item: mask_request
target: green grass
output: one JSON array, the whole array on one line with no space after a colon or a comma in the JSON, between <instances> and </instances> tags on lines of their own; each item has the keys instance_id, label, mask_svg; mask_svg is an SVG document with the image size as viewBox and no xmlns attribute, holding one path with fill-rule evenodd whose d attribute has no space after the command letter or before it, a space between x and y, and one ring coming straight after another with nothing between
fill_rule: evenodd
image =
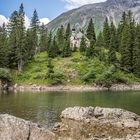
<instances>
[{"instance_id":1,"label":"green grass","mask_svg":"<svg viewBox=\"0 0 140 140\"><path fill-rule=\"evenodd\" d=\"M79 52L75 52L77 53L73 53L71 57L64 58L60 57L58 57L52 60L52 64L54 65L54 69L55 73L63 75L64 79L62 81L63 84L69 85L73 85L92 84L100 80L107 80L103 77L105 72L108 71L108 70L110 66L107 65L103 62L99 61L98 57L97 59L96 57L91 59L81 55ZM19 74L18 75L14 74L13 79L14 83L23 84L36 84L45 85L43 84L51 85L50 80L45 79L45 76L47 72L47 55L44 51L43 53L38 54L34 60L30 60L26 65L24 68L23 72ZM132 83L137 81L140 79L138 79L132 74L127 74L119 70L116 71L118 72L113 73L111 78L117 79L116 76L121 82L121 80L126 82L127 83Z\"/></svg>"}]
</instances>

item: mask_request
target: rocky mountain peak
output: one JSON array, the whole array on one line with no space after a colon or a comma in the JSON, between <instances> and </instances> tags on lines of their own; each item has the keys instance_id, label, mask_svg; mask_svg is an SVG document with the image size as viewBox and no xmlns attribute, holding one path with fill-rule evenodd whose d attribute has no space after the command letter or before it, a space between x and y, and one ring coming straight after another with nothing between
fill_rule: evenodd
<instances>
[{"instance_id":1,"label":"rocky mountain peak","mask_svg":"<svg viewBox=\"0 0 140 140\"><path fill-rule=\"evenodd\" d=\"M78 27L86 29L86 27L91 17L94 20L96 32L99 32L102 28L104 21L106 17L110 20L108 21L113 21L116 26L119 22L122 16L122 13L125 11L131 10L133 13L136 22L140 22L140 0L106 0L108 1L104 2L86 5L76 9L68 11L68 12L62 14L48 24L48 28L53 31L56 32L58 28L62 25L65 27L69 22L71 25L71 27L78 25Z\"/></svg>"},{"instance_id":2,"label":"rocky mountain peak","mask_svg":"<svg viewBox=\"0 0 140 140\"><path fill-rule=\"evenodd\" d=\"M107 0L106 3L108 5L116 4L120 4L128 7L134 7L140 5L140 0Z\"/></svg>"}]
</instances>

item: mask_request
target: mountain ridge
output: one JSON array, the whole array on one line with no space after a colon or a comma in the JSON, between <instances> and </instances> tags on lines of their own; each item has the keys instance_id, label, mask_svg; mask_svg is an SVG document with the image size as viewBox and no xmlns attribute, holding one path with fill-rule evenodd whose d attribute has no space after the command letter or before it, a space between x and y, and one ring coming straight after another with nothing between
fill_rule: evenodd
<instances>
[{"instance_id":1,"label":"mountain ridge","mask_svg":"<svg viewBox=\"0 0 140 140\"><path fill-rule=\"evenodd\" d=\"M106 17L107 17L109 21L113 21L116 26L120 20L123 12L126 11L130 10L134 13L134 17L136 21L136 22L140 22L140 0L106 0L108 1L104 2L92 4L85 5L81 7L63 13L59 16L50 22L47 26L49 30L52 30L52 32L55 32L62 24L65 28L67 24L70 23L72 27L81 28L86 28L87 24L91 17L92 18L93 18L95 26L96 32L100 32L98 31L101 30L104 21Z\"/></svg>"}]
</instances>

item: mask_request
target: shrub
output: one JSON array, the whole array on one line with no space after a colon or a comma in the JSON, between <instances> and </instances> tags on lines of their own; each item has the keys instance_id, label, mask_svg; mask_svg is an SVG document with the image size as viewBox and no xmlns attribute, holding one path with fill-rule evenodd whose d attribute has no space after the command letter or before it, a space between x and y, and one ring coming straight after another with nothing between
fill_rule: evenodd
<instances>
[{"instance_id":1,"label":"shrub","mask_svg":"<svg viewBox=\"0 0 140 140\"><path fill-rule=\"evenodd\" d=\"M63 74L59 73L51 73L48 78L46 75L45 80L46 78L51 85L56 85L63 84L65 79L65 76Z\"/></svg>"},{"instance_id":2,"label":"shrub","mask_svg":"<svg viewBox=\"0 0 140 140\"><path fill-rule=\"evenodd\" d=\"M101 75L96 81L96 83L103 86L108 88L111 87L111 86L114 82L115 81L114 76L114 72L115 74L116 70L115 66L111 65L113 66L109 67L109 69L101 74Z\"/></svg>"},{"instance_id":3,"label":"shrub","mask_svg":"<svg viewBox=\"0 0 140 140\"><path fill-rule=\"evenodd\" d=\"M4 68L0 68L0 79L8 81L11 81L11 75L9 70Z\"/></svg>"},{"instance_id":4,"label":"shrub","mask_svg":"<svg viewBox=\"0 0 140 140\"><path fill-rule=\"evenodd\" d=\"M45 76L45 74L41 73L36 74L33 78L33 79L38 80L43 80Z\"/></svg>"},{"instance_id":5,"label":"shrub","mask_svg":"<svg viewBox=\"0 0 140 140\"><path fill-rule=\"evenodd\" d=\"M92 70L90 71L83 76L82 79L84 82L89 83L93 83L95 81L96 77L96 73Z\"/></svg>"}]
</instances>

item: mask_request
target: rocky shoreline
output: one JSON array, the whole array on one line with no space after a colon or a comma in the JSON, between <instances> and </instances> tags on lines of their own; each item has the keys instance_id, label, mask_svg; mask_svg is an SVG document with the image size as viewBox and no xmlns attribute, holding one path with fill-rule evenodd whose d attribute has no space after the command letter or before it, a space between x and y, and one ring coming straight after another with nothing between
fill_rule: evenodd
<instances>
[{"instance_id":1,"label":"rocky shoreline","mask_svg":"<svg viewBox=\"0 0 140 140\"><path fill-rule=\"evenodd\" d=\"M51 131L44 127L42 127L29 121L26 121L22 119L6 114L0 114L0 140L140 140L140 117L136 114L122 109L112 108L89 107L75 107L73 108L68 108L63 111L62 112L60 116L61 118L61 122L57 123L54 127L52 131Z\"/></svg>"},{"instance_id":2,"label":"rocky shoreline","mask_svg":"<svg viewBox=\"0 0 140 140\"><path fill-rule=\"evenodd\" d=\"M61 118L62 122L57 124L54 130L55 134L58 135L59 139L60 140L111 140L140 140L140 116L136 115L137 114L122 109L112 108L89 107L88 107L76 107L72 108L68 108L64 110L61 114Z\"/></svg>"},{"instance_id":3,"label":"rocky shoreline","mask_svg":"<svg viewBox=\"0 0 140 140\"><path fill-rule=\"evenodd\" d=\"M41 85L33 84L25 85L21 85L15 84L15 85L10 87L9 89L12 91L17 91L24 92L29 91L34 92L38 92L43 91L41 92L54 91L102 91L106 90L117 91L125 91L132 90L139 91L140 89L140 83L137 83L132 85L120 84L115 84L113 85L109 88L103 86L93 85L94 86L88 85L63 85L53 86Z\"/></svg>"}]
</instances>

